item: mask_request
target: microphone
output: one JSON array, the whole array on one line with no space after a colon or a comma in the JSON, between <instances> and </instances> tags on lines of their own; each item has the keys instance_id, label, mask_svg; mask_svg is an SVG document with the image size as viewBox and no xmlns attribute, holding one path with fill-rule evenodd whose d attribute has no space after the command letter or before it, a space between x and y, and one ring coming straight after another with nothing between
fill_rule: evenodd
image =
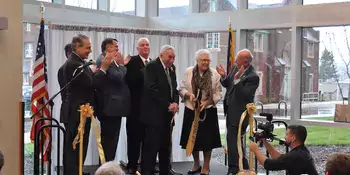
<instances>
[{"instance_id":1,"label":"microphone","mask_svg":"<svg viewBox=\"0 0 350 175\"><path fill-rule=\"evenodd\" d=\"M83 68L84 68L91 65L96 64L94 60L89 60L89 61L78 67L78 69Z\"/></svg>"}]
</instances>

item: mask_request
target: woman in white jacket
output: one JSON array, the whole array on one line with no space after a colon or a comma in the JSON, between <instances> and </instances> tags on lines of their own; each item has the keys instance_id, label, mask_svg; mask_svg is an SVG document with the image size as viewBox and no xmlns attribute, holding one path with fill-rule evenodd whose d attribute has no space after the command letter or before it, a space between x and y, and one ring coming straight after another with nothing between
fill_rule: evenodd
<instances>
[{"instance_id":1,"label":"woman in white jacket","mask_svg":"<svg viewBox=\"0 0 350 175\"><path fill-rule=\"evenodd\" d=\"M196 65L188 68L182 80L179 91L181 96L185 103L184 116L180 144L183 149L186 149L187 144L190 134L195 113L194 111L196 102L199 102L200 111L200 120L198 125L198 129L192 154L194 161L193 168L187 174L195 174L200 173L201 175L205 175L209 174L210 168L210 161L212 149L221 147L221 142L219 130L217 110L216 105L221 98L221 91L220 76L215 69L209 67L211 60L211 54L207 49L202 49L197 51L195 55L197 63ZM200 164L199 155L199 151L203 151L204 159L203 169Z\"/></svg>"}]
</instances>

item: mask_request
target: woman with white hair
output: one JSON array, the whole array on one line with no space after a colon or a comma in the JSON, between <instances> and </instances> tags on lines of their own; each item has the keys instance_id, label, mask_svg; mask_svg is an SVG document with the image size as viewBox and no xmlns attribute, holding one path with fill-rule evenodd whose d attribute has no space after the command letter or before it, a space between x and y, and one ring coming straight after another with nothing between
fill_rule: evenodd
<instances>
[{"instance_id":1,"label":"woman with white hair","mask_svg":"<svg viewBox=\"0 0 350 175\"><path fill-rule=\"evenodd\" d=\"M215 69L209 67L211 60L211 52L205 49L202 49L197 51L195 55L197 64L187 69L181 84L179 91L181 96L185 103L184 118L181 137L180 144L183 149L186 149L188 142L191 132L192 124L194 120L196 103L198 102L200 110L200 120L198 123L198 129L192 153L194 160L193 168L187 174L195 174L200 173L201 175L205 175L209 174L210 168L210 161L212 149L221 147L221 142L219 130L217 110L216 105L221 98L221 91L220 76ZM199 151L203 151L204 159L203 168L201 167L199 157Z\"/></svg>"}]
</instances>

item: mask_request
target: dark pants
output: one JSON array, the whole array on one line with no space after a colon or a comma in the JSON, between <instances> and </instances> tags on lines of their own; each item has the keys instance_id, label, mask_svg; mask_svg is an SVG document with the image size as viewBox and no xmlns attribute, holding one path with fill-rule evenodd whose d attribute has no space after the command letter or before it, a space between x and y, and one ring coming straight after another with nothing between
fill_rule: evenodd
<instances>
[{"instance_id":1,"label":"dark pants","mask_svg":"<svg viewBox=\"0 0 350 175\"><path fill-rule=\"evenodd\" d=\"M144 137L144 131L145 133L144 125L137 119L136 119L129 117L126 122L127 140L127 144L128 164L128 168L131 169L137 169L137 164L140 156L140 152L142 141Z\"/></svg>"},{"instance_id":2,"label":"dark pants","mask_svg":"<svg viewBox=\"0 0 350 175\"><path fill-rule=\"evenodd\" d=\"M239 161L239 157L237 143L238 128L239 127L228 124L227 125L227 137L228 155L228 159L229 173L237 174L239 170L239 166L238 165ZM242 137L242 142L241 142L243 153L243 165L244 169L249 169L249 167L247 159L245 157L245 151L243 141L243 136L240 137ZM246 123L245 126L242 127L241 134L243 135L245 132L247 127Z\"/></svg>"},{"instance_id":3,"label":"dark pants","mask_svg":"<svg viewBox=\"0 0 350 175\"><path fill-rule=\"evenodd\" d=\"M168 175L169 170L170 166L170 160L171 154L170 145L171 143L170 138L171 140L170 133L170 124L171 123L167 124L155 126L148 125L145 129L145 135L144 142L142 148L142 153L141 160L142 158L142 163L141 167L142 175L149 175L153 174L152 171L153 171L156 164L156 160L157 154L158 152L159 160L159 171L160 169L159 175Z\"/></svg>"},{"instance_id":4,"label":"dark pants","mask_svg":"<svg viewBox=\"0 0 350 175\"><path fill-rule=\"evenodd\" d=\"M114 116L115 117L107 116L109 117L104 117L104 119L102 120L100 120L101 128L101 142L104 152L106 162L114 160L116 152L119 139L121 123L122 117Z\"/></svg>"},{"instance_id":5,"label":"dark pants","mask_svg":"<svg viewBox=\"0 0 350 175\"><path fill-rule=\"evenodd\" d=\"M79 122L75 122L73 123L64 123L64 124L66 131L64 142L63 163L64 169L64 175L75 175L79 174L79 142L76 146L76 150L75 148L74 150L72 144L78 132L78 130ZM83 145L83 165L85 160L87 152L88 147L90 130L91 124L91 119L86 119L86 120L84 136Z\"/></svg>"}]
</instances>

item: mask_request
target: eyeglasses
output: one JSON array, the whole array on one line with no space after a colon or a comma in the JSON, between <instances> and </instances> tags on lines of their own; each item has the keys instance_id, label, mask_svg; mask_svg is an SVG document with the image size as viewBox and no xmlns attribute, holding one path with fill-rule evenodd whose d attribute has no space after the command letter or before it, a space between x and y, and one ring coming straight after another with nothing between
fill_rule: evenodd
<instances>
[{"instance_id":1,"label":"eyeglasses","mask_svg":"<svg viewBox=\"0 0 350 175\"><path fill-rule=\"evenodd\" d=\"M211 60L207 59L201 59L198 61L203 62L209 62L210 64Z\"/></svg>"}]
</instances>

